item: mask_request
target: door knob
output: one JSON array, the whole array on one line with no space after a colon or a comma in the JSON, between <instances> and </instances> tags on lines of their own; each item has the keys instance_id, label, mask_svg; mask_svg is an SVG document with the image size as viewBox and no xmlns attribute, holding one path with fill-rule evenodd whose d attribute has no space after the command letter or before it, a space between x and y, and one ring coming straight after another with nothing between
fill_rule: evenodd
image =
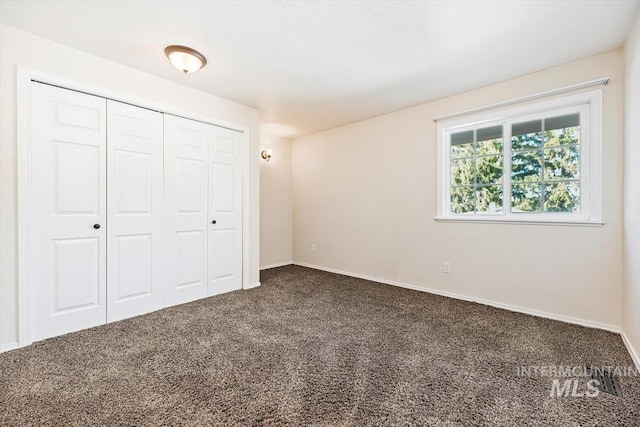
<instances>
[{"instance_id":1,"label":"door knob","mask_svg":"<svg viewBox=\"0 0 640 427\"><path fill-rule=\"evenodd\" d=\"M212 220L212 224L216 224L218 222L216 220Z\"/></svg>"},{"instance_id":2,"label":"door knob","mask_svg":"<svg viewBox=\"0 0 640 427\"><path fill-rule=\"evenodd\" d=\"M101 225L100 227L100 224L94 224L93 227L95 229L100 229Z\"/></svg>"}]
</instances>

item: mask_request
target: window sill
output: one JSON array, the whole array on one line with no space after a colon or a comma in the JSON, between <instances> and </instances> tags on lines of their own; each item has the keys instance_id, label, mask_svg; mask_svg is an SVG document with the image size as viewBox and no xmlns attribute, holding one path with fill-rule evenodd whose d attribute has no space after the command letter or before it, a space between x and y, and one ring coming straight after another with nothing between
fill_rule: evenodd
<instances>
[{"instance_id":1,"label":"window sill","mask_svg":"<svg viewBox=\"0 0 640 427\"><path fill-rule=\"evenodd\" d=\"M552 226L569 226L592 227L602 227L605 223L599 220L581 219L556 219L542 218L538 219L532 218L525 218L521 219L515 218L508 218L492 216L482 217L445 217L437 216L434 221L441 222L450 222L454 223L458 222L469 223L509 224L541 225Z\"/></svg>"}]
</instances>

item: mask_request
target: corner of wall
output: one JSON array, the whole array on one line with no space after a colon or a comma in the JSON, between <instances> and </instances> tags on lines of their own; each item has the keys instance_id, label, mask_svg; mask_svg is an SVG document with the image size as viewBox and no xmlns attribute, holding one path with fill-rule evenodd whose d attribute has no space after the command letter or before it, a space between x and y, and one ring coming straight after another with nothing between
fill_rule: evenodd
<instances>
[{"instance_id":1,"label":"corner of wall","mask_svg":"<svg viewBox=\"0 0 640 427\"><path fill-rule=\"evenodd\" d=\"M264 269L270 267L290 264L292 257L293 229L292 220L292 205L293 201L292 180L292 143L290 139L269 134L261 133L261 150L272 149L272 157L267 161L260 157L260 254L260 268Z\"/></svg>"},{"instance_id":2,"label":"corner of wall","mask_svg":"<svg viewBox=\"0 0 640 427\"><path fill-rule=\"evenodd\" d=\"M638 261L640 257L640 81L640 10L624 45L624 67L625 77L624 100L624 200L623 253L623 288L621 304L622 319L621 323L622 337L636 365L640 370L640 265Z\"/></svg>"}]
</instances>

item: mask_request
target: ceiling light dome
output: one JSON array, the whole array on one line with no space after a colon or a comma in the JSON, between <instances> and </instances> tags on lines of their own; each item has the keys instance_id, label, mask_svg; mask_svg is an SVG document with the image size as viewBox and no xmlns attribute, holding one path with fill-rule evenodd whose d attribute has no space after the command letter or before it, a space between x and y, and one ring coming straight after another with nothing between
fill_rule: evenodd
<instances>
[{"instance_id":1,"label":"ceiling light dome","mask_svg":"<svg viewBox=\"0 0 640 427\"><path fill-rule=\"evenodd\" d=\"M197 71L202 68L208 63L204 55L193 49L185 46L175 45L165 47L165 54L174 66L186 74Z\"/></svg>"}]
</instances>

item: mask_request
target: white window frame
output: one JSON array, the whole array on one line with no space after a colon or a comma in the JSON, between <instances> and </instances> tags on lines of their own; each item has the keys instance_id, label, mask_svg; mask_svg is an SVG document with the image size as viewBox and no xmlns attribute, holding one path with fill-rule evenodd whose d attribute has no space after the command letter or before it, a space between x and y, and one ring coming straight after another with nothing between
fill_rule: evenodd
<instances>
[{"instance_id":1,"label":"white window frame","mask_svg":"<svg viewBox=\"0 0 640 427\"><path fill-rule=\"evenodd\" d=\"M595 90L574 95L561 97L546 101L458 118L437 123L437 152L438 177L437 188L437 221L465 222L514 223L557 225L585 225L600 226L604 224L602 217L602 90ZM527 213L511 213L511 127L512 123L572 113L580 112L580 213L553 212ZM450 154L450 133L499 124L503 124L503 213L487 213L459 214L451 213L450 204L451 163Z\"/></svg>"}]
</instances>

